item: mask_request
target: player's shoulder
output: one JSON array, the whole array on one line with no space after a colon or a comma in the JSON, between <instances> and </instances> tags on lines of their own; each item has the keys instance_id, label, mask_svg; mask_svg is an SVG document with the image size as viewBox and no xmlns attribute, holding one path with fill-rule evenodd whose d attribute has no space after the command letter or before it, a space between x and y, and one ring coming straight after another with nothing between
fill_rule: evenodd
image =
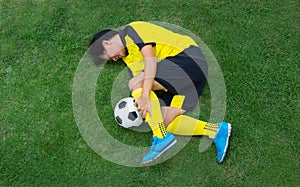
<instances>
[{"instance_id":1,"label":"player's shoulder","mask_svg":"<svg viewBox=\"0 0 300 187\"><path fill-rule=\"evenodd\" d=\"M167 31L167 29L155 23L144 21L135 21L130 23L127 25L135 30L135 31L140 32L146 32L148 33L149 31L153 31L157 32L162 33Z\"/></svg>"},{"instance_id":2,"label":"player's shoulder","mask_svg":"<svg viewBox=\"0 0 300 187\"><path fill-rule=\"evenodd\" d=\"M152 26L156 25L150 22L142 21L135 21L128 24L129 25L134 27L137 26L142 26L140 27L145 26L143 27Z\"/></svg>"}]
</instances>

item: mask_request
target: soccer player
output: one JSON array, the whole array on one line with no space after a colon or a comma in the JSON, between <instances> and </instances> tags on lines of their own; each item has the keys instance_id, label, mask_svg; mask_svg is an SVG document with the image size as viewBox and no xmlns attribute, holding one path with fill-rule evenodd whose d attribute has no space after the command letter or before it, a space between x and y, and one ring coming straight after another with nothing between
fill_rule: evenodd
<instances>
[{"instance_id":1,"label":"soccer player","mask_svg":"<svg viewBox=\"0 0 300 187\"><path fill-rule=\"evenodd\" d=\"M135 99L135 104L142 115L148 123L153 133L152 145L148 153L142 160L142 164L146 164L157 158L164 152L176 143L176 137L172 134L193 136L194 135L203 135L213 139L217 150L217 160L220 164L224 159L227 151L231 129L231 124L226 122L222 122L215 124L206 122L184 115L185 112L190 111L196 106L199 98L207 79L207 64L201 51L195 41L188 36L179 34L152 23L144 22L132 22L118 31L107 29L95 34L90 43L89 53L97 65L109 60L122 60L128 68L132 78L129 82L128 85L132 95Z\"/></svg>"}]
</instances>

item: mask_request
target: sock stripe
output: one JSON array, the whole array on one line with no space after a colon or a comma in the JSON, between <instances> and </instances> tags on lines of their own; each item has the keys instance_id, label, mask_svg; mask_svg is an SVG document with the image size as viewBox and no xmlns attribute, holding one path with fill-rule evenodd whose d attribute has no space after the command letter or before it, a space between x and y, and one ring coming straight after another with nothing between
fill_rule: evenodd
<instances>
[{"instance_id":1,"label":"sock stripe","mask_svg":"<svg viewBox=\"0 0 300 187\"><path fill-rule=\"evenodd\" d=\"M217 132L219 128L220 127L216 124L210 123L206 123L204 129L207 130L215 132Z\"/></svg>"},{"instance_id":2,"label":"sock stripe","mask_svg":"<svg viewBox=\"0 0 300 187\"><path fill-rule=\"evenodd\" d=\"M207 123L204 125L212 128L219 128L219 126L217 124Z\"/></svg>"},{"instance_id":3,"label":"sock stripe","mask_svg":"<svg viewBox=\"0 0 300 187\"><path fill-rule=\"evenodd\" d=\"M219 130L208 128L205 127L204 129L207 130L214 131L212 132L217 132Z\"/></svg>"},{"instance_id":4,"label":"sock stripe","mask_svg":"<svg viewBox=\"0 0 300 187\"><path fill-rule=\"evenodd\" d=\"M164 123L159 123L158 125L161 133L164 138L166 135L166 130L164 126Z\"/></svg>"}]
</instances>

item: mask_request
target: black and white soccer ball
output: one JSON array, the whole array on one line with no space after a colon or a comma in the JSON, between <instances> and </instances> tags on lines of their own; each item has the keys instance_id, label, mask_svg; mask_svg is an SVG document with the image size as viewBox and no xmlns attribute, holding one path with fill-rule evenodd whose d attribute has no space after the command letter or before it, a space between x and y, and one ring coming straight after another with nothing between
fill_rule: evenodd
<instances>
[{"instance_id":1,"label":"black and white soccer ball","mask_svg":"<svg viewBox=\"0 0 300 187\"><path fill-rule=\"evenodd\" d=\"M116 105L114 110L114 114L116 122L121 126L125 128L136 127L140 126L143 122L143 119L141 115L134 104L135 99L131 97L127 97L120 100Z\"/></svg>"}]
</instances>

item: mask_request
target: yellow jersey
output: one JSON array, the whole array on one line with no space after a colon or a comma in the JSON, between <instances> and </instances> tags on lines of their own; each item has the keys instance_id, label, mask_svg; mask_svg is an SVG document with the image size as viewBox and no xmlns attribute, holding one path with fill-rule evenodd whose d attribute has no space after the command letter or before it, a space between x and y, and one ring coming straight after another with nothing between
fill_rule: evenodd
<instances>
[{"instance_id":1,"label":"yellow jersey","mask_svg":"<svg viewBox=\"0 0 300 187\"><path fill-rule=\"evenodd\" d=\"M121 40L127 51L127 55L122 59L130 70L133 76L137 75L139 73L144 70L144 63L142 54L140 50L146 45L152 45L156 56L158 60L158 62L168 57L175 56L180 53L185 49L191 46L198 46L194 40L190 37L186 35L179 34L152 23L137 21L139 22L133 22L127 25L119 32Z\"/></svg>"}]
</instances>

